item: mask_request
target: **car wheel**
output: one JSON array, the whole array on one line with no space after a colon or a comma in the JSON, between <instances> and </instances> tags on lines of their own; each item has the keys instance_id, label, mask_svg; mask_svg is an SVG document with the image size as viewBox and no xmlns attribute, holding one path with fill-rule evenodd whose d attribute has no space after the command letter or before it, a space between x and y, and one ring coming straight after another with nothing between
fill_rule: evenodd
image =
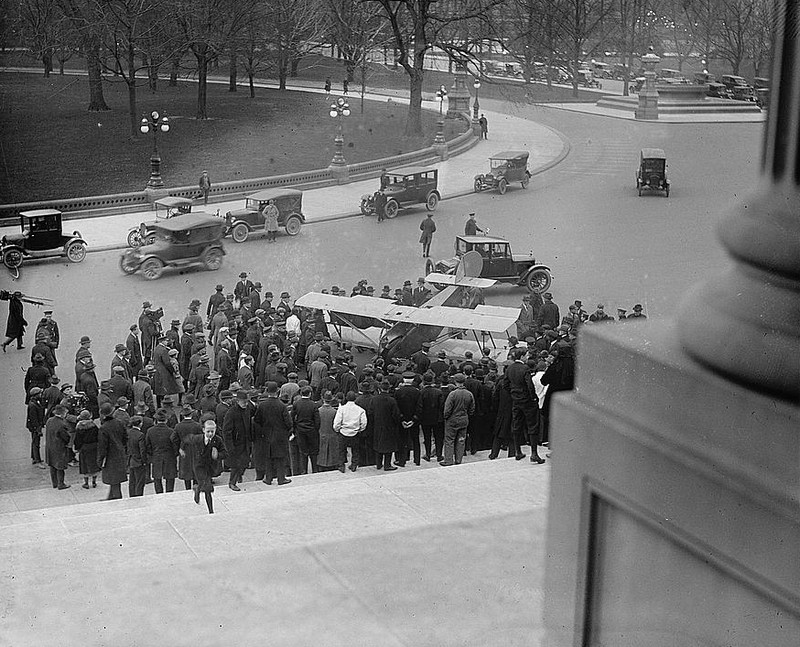
<instances>
[{"instance_id":1,"label":"car wheel","mask_svg":"<svg viewBox=\"0 0 800 647\"><path fill-rule=\"evenodd\" d=\"M123 254L120 259L119 264L120 268L124 274L130 275L136 272L138 268L138 264L132 259L128 257L128 254Z\"/></svg>"},{"instance_id":2,"label":"car wheel","mask_svg":"<svg viewBox=\"0 0 800 647\"><path fill-rule=\"evenodd\" d=\"M394 218L397 216L399 209L399 204L393 199L389 199L384 208L386 217L390 219Z\"/></svg>"},{"instance_id":3,"label":"car wheel","mask_svg":"<svg viewBox=\"0 0 800 647\"><path fill-rule=\"evenodd\" d=\"M235 243L242 243L246 241L248 237L249 233L248 227L242 223L237 223L232 229L231 235Z\"/></svg>"},{"instance_id":4,"label":"car wheel","mask_svg":"<svg viewBox=\"0 0 800 647\"><path fill-rule=\"evenodd\" d=\"M507 190L508 184L505 178L501 178L498 183L498 190L501 195L505 194Z\"/></svg>"},{"instance_id":5,"label":"car wheel","mask_svg":"<svg viewBox=\"0 0 800 647\"><path fill-rule=\"evenodd\" d=\"M155 243L156 239L155 234L150 234L152 235L148 235L144 242L145 245L151 245Z\"/></svg>"},{"instance_id":6,"label":"car wheel","mask_svg":"<svg viewBox=\"0 0 800 647\"><path fill-rule=\"evenodd\" d=\"M203 264L206 269L212 271L220 269L223 263L223 253L217 248L212 248L205 251L203 255Z\"/></svg>"},{"instance_id":7,"label":"car wheel","mask_svg":"<svg viewBox=\"0 0 800 647\"><path fill-rule=\"evenodd\" d=\"M477 193L481 191L483 185L481 180L477 178L476 178L473 185L474 191L475 192Z\"/></svg>"},{"instance_id":8,"label":"car wheel","mask_svg":"<svg viewBox=\"0 0 800 647\"><path fill-rule=\"evenodd\" d=\"M531 271L527 276L525 282L527 289L531 292L540 293L544 293L550 288L552 281L552 277L548 271L542 268Z\"/></svg>"},{"instance_id":9,"label":"car wheel","mask_svg":"<svg viewBox=\"0 0 800 647\"><path fill-rule=\"evenodd\" d=\"M439 196L435 193L431 192L428 196L426 202L426 207L428 211L434 211L438 204L439 200Z\"/></svg>"},{"instance_id":10,"label":"car wheel","mask_svg":"<svg viewBox=\"0 0 800 647\"><path fill-rule=\"evenodd\" d=\"M295 236L299 234L302 226L302 222L300 218L296 216L293 216L288 219L286 223L285 228L286 233L290 236Z\"/></svg>"},{"instance_id":11,"label":"car wheel","mask_svg":"<svg viewBox=\"0 0 800 647\"><path fill-rule=\"evenodd\" d=\"M362 214L366 216L371 216L375 214L374 210L370 207L369 202L366 198L361 200L360 207Z\"/></svg>"},{"instance_id":12,"label":"car wheel","mask_svg":"<svg viewBox=\"0 0 800 647\"><path fill-rule=\"evenodd\" d=\"M530 176L526 174L522 180L521 181L521 185L523 189L525 189L529 186L530 180Z\"/></svg>"},{"instance_id":13,"label":"car wheel","mask_svg":"<svg viewBox=\"0 0 800 647\"><path fill-rule=\"evenodd\" d=\"M68 244L65 250L66 255L69 261L73 263L78 263L83 261L86 256L86 245L80 241L73 241Z\"/></svg>"},{"instance_id":14,"label":"car wheel","mask_svg":"<svg viewBox=\"0 0 800 647\"><path fill-rule=\"evenodd\" d=\"M14 269L21 266L24 258L23 253L18 249L12 248L6 250L3 254L3 264L10 269Z\"/></svg>"},{"instance_id":15,"label":"car wheel","mask_svg":"<svg viewBox=\"0 0 800 647\"><path fill-rule=\"evenodd\" d=\"M434 263L429 257L426 261L425 266L425 274L426 276L436 271Z\"/></svg>"},{"instance_id":16,"label":"car wheel","mask_svg":"<svg viewBox=\"0 0 800 647\"><path fill-rule=\"evenodd\" d=\"M154 280L159 278L163 271L164 263L157 258L149 258L142 263L141 267L141 271L144 277L148 280Z\"/></svg>"},{"instance_id":17,"label":"car wheel","mask_svg":"<svg viewBox=\"0 0 800 647\"><path fill-rule=\"evenodd\" d=\"M142 242L138 228L129 232L127 238L127 242L128 246L133 248L141 246Z\"/></svg>"}]
</instances>

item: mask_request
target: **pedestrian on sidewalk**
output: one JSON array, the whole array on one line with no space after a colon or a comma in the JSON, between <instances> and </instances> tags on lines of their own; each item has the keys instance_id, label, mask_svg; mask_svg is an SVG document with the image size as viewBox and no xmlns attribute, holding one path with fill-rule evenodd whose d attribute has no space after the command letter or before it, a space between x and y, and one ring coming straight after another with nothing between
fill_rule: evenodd
<instances>
[{"instance_id":1,"label":"pedestrian on sidewalk","mask_svg":"<svg viewBox=\"0 0 800 647\"><path fill-rule=\"evenodd\" d=\"M6 348L10 343L16 339L18 349L23 349L23 336L28 322L24 319L23 312L22 293L18 291L10 293L3 291L0 298L9 301L9 312L7 322L6 335L6 339L2 344L2 350L6 353Z\"/></svg>"},{"instance_id":2,"label":"pedestrian on sidewalk","mask_svg":"<svg viewBox=\"0 0 800 647\"><path fill-rule=\"evenodd\" d=\"M212 476L221 472L218 464L225 456L225 444L222 438L216 434L217 428L216 423L212 420L206 420L203 424L203 434L193 434L185 437L179 450L182 458L187 458L187 449L191 458L191 466L194 483L194 500L198 505L200 501L200 493L203 492L209 514L214 514L212 494L214 490Z\"/></svg>"},{"instance_id":3,"label":"pedestrian on sidewalk","mask_svg":"<svg viewBox=\"0 0 800 647\"><path fill-rule=\"evenodd\" d=\"M98 445L97 462L102 471L102 479L105 484L110 485L108 500L122 499L121 484L127 481L127 431L123 423L114 417L114 407L109 403L104 403L100 408L101 425L98 437Z\"/></svg>"},{"instance_id":4,"label":"pedestrian on sidewalk","mask_svg":"<svg viewBox=\"0 0 800 647\"><path fill-rule=\"evenodd\" d=\"M269 200L263 208L264 226L267 237L267 242L273 242L277 239L279 211L273 200Z\"/></svg>"},{"instance_id":5,"label":"pedestrian on sidewalk","mask_svg":"<svg viewBox=\"0 0 800 647\"><path fill-rule=\"evenodd\" d=\"M374 194L374 205L377 218L377 223L379 224L385 219L386 213L385 208L387 203L387 199L385 195L382 190L378 191Z\"/></svg>"},{"instance_id":6,"label":"pedestrian on sidewalk","mask_svg":"<svg viewBox=\"0 0 800 647\"><path fill-rule=\"evenodd\" d=\"M327 97L328 96L329 96L331 92L331 78L327 77L325 81L324 89Z\"/></svg>"},{"instance_id":7,"label":"pedestrian on sidewalk","mask_svg":"<svg viewBox=\"0 0 800 647\"><path fill-rule=\"evenodd\" d=\"M26 426L31 435L31 456L32 464L38 466L43 464L40 452L40 446L42 434L42 430L45 424L45 406L42 400L42 396L43 390L39 387L32 387L29 392L29 398L27 406L27 411Z\"/></svg>"},{"instance_id":8,"label":"pedestrian on sidewalk","mask_svg":"<svg viewBox=\"0 0 800 647\"><path fill-rule=\"evenodd\" d=\"M207 170L204 170L201 175L199 181L199 186L202 192L203 197L205 206L208 202L208 197L211 187L211 183L209 174Z\"/></svg>"},{"instance_id":9,"label":"pedestrian on sidewalk","mask_svg":"<svg viewBox=\"0 0 800 647\"><path fill-rule=\"evenodd\" d=\"M67 447L70 440L69 428L65 419L67 410L64 405L58 404L53 409L53 416L46 422L46 459L49 466L52 485L54 489L62 490L71 487L64 482L65 472L68 466L68 452Z\"/></svg>"},{"instance_id":10,"label":"pedestrian on sidewalk","mask_svg":"<svg viewBox=\"0 0 800 647\"><path fill-rule=\"evenodd\" d=\"M347 78L345 78L342 83L343 87L343 95L347 96L348 95L349 87L349 82Z\"/></svg>"},{"instance_id":11,"label":"pedestrian on sidewalk","mask_svg":"<svg viewBox=\"0 0 800 647\"><path fill-rule=\"evenodd\" d=\"M479 227L475 219L475 213L470 213L467 221L465 224L465 229L464 233L468 236L475 236L479 232L484 233L484 230Z\"/></svg>"},{"instance_id":12,"label":"pedestrian on sidewalk","mask_svg":"<svg viewBox=\"0 0 800 647\"><path fill-rule=\"evenodd\" d=\"M79 471L84 481L82 487L89 490L89 477L92 481L91 487L96 488L97 474L100 470L97 463L98 435L99 431L97 426L88 410L82 410L78 416L74 441L74 447L79 457Z\"/></svg>"},{"instance_id":13,"label":"pedestrian on sidewalk","mask_svg":"<svg viewBox=\"0 0 800 647\"><path fill-rule=\"evenodd\" d=\"M436 230L436 225L433 219L433 214L428 212L426 219L422 221L419 228L422 232L419 241L422 245L422 257L430 257L430 248L432 241L433 235Z\"/></svg>"},{"instance_id":14,"label":"pedestrian on sidewalk","mask_svg":"<svg viewBox=\"0 0 800 647\"><path fill-rule=\"evenodd\" d=\"M488 122L485 116L482 112L478 121L481 131L481 139L488 140Z\"/></svg>"}]
</instances>

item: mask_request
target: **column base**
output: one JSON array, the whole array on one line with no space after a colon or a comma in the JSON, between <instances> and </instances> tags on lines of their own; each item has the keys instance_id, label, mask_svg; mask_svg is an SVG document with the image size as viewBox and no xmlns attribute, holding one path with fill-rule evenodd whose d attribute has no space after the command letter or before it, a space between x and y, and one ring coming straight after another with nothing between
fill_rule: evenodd
<instances>
[{"instance_id":1,"label":"column base","mask_svg":"<svg viewBox=\"0 0 800 647\"><path fill-rule=\"evenodd\" d=\"M335 164L333 163L329 165L328 169L331 174L334 178L339 184L347 183L349 180L349 166L346 164Z\"/></svg>"}]
</instances>

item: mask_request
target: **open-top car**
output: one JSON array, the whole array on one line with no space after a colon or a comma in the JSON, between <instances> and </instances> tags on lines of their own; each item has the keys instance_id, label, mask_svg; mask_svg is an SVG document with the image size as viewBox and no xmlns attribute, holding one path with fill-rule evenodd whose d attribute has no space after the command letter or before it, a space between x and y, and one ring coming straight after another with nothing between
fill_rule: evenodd
<instances>
[{"instance_id":1,"label":"open-top car","mask_svg":"<svg viewBox=\"0 0 800 647\"><path fill-rule=\"evenodd\" d=\"M755 90L743 77L734 75L722 75L720 80L727 88L731 98L738 100L756 102L756 97Z\"/></svg>"},{"instance_id":2,"label":"open-top car","mask_svg":"<svg viewBox=\"0 0 800 647\"><path fill-rule=\"evenodd\" d=\"M230 235L236 243L244 243L252 231L265 231L265 219L264 210L269 204L273 204L278 210L278 226L283 228L288 236L294 236L300 233L301 228L305 221L305 217L302 211L302 203L303 191L291 188L273 188L260 191L247 197L244 209L229 211L225 217L226 226L225 235Z\"/></svg>"},{"instance_id":3,"label":"open-top car","mask_svg":"<svg viewBox=\"0 0 800 647\"><path fill-rule=\"evenodd\" d=\"M130 229L127 236L127 242L129 247L136 247L142 244L149 244L154 241L153 226L164 220L183 214L191 212L193 200L189 198L170 196L165 196L154 201L154 205L156 214L156 221L143 222L137 227Z\"/></svg>"},{"instance_id":4,"label":"open-top car","mask_svg":"<svg viewBox=\"0 0 800 647\"><path fill-rule=\"evenodd\" d=\"M393 218L397 215L400 208L415 204L424 203L427 210L431 211L435 210L441 197L438 187L438 170L426 168L406 168L386 173L382 176L382 187L373 194L362 195L360 206L362 213L369 216L376 214L376 196L381 193L385 199L384 211L387 218Z\"/></svg>"},{"instance_id":5,"label":"open-top car","mask_svg":"<svg viewBox=\"0 0 800 647\"><path fill-rule=\"evenodd\" d=\"M513 182L520 182L523 189L528 187L531 176L528 167L529 151L503 151L493 155L489 158L490 164L490 172L486 174L480 174L474 177L474 191L478 192L489 189L497 189L500 194L505 194L509 184Z\"/></svg>"},{"instance_id":6,"label":"open-top car","mask_svg":"<svg viewBox=\"0 0 800 647\"><path fill-rule=\"evenodd\" d=\"M434 263L431 259L427 259L425 268L426 274L436 273L457 275L459 266L467 253L472 258L477 258L475 251L480 256L482 263L480 269L470 268L469 275L524 286L531 292L542 293L548 290L552 282L551 268L537 262L532 253L526 254L513 254L510 243L506 239L485 235L465 236L458 235L455 240L455 256Z\"/></svg>"},{"instance_id":7,"label":"open-top car","mask_svg":"<svg viewBox=\"0 0 800 647\"><path fill-rule=\"evenodd\" d=\"M641 196L644 190L649 190L664 191L666 196L669 197L670 187L670 182L667 178L666 171L666 157L665 153L662 149L652 148L641 149L640 156L640 163L636 173L636 187L638 191L638 195Z\"/></svg>"},{"instance_id":8,"label":"open-top car","mask_svg":"<svg viewBox=\"0 0 800 647\"><path fill-rule=\"evenodd\" d=\"M195 265L201 265L208 270L218 270L222 265L225 252L222 241L225 229L225 220L203 212L195 212L176 216L155 224L153 228L154 242L126 250L120 260L120 267L125 274L132 274L140 270L145 279L152 280L160 277L165 267L184 268Z\"/></svg>"},{"instance_id":9,"label":"open-top car","mask_svg":"<svg viewBox=\"0 0 800 647\"><path fill-rule=\"evenodd\" d=\"M20 212L20 225L21 233L5 235L0 240L0 255L5 266L17 275L18 269L26 258L43 258L61 255L66 256L69 261L75 263L82 262L86 256L86 243L78 231L68 234L62 233L62 212L54 209L40 209Z\"/></svg>"}]
</instances>

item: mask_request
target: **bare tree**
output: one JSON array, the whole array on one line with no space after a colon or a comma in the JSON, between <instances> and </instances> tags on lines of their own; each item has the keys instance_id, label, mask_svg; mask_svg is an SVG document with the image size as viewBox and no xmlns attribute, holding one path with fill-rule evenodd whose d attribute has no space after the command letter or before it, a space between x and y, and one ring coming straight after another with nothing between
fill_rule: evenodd
<instances>
[{"instance_id":1,"label":"bare tree","mask_svg":"<svg viewBox=\"0 0 800 647\"><path fill-rule=\"evenodd\" d=\"M690 29L685 8L687 4L686 0L660 0L660 13L662 18L665 34L669 37L664 40L669 43L669 49L674 52L677 58L677 67L681 72L684 63L697 48L697 35L695 30Z\"/></svg>"},{"instance_id":2,"label":"bare tree","mask_svg":"<svg viewBox=\"0 0 800 647\"><path fill-rule=\"evenodd\" d=\"M286 78L291 74L296 74L297 64L302 56L318 47L326 31L325 16L322 4L316 0L270 0L265 3L266 29L267 40L279 80L279 89L286 90Z\"/></svg>"},{"instance_id":3,"label":"bare tree","mask_svg":"<svg viewBox=\"0 0 800 647\"><path fill-rule=\"evenodd\" d=\"M776 4L771 0L753 0L754 6L754 13L749 41L750 57L753 61L755 76L760 77L768 76L775 30L775 12Z\"/></svg>"},{"instance_id":4,"label":"bare tree","mask_svg":"<svg viewBox=\"0 0 800 647\"><path fill-rule=\"evenodd\" d=\"M578 96L579 75L578 71L584 54L584 50L591 38L595 43L602 42L604 34L600 33L600 28L605 24L604 20L613 7L612 3L601 0L558 0L557 4L561 9L563 18L561 23L564 33L564 45L569 54L570 66L572 70L573 95ZM586 55L592 55L589 50Z\"/></svg>"},{"instance_id":5,"label":"bare tree","mask_svg":"<svg viewBox=\"0 0 800 647\"><path fill-rule=\"evenodd\" d=\"M53 69L53 59L55 50L59 44L59 24L63 16L60 10L56 0L21 0L17 8L20 35L33 54L42 61L45 78L49 76Z\"/></svg>"},{"instance_id":6,"label":"bare tree","mask_svg":"<svg viewBox=\"0 0 800 647\"><path fill-rule=\"evenodd\" d=\"M80 38L81 49L86 58L90 95L88 111L105 111L110 110L104 99L102 80L102 66L100 52L102 40L102 14L97 0L58 0L61 9Z\"/></svg>"},{"instance_id":7,"label":"bare tree","mask_svg":"<svg viewBox=\"0 0 800 647\"><path fill-rule=\"evenodd\" d=\"M720 0L721 15L719 32L715 40L715 44L718 55L729 63L734 74L738 76L742 62L747 56L750 46L750 40L755 18L755 4L750 0Z\"/></svg>"}]
</instances>

